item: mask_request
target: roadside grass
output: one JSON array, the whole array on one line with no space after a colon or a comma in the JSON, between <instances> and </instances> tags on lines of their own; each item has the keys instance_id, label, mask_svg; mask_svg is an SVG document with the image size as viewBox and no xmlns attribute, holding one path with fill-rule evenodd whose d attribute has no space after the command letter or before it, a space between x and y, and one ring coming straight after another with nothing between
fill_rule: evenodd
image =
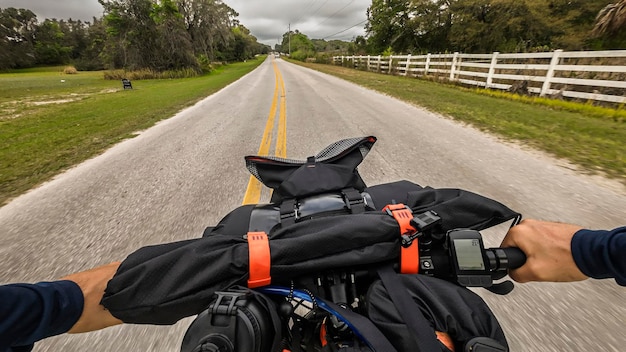
<instances>
[{"instance_id":1,"label":"roadside grass","mask_svg":"<svg viewBox=\"0 0 626 352\"><path fill-rule=\"evenodd\" d=\"M331 65L305 63L289 60L297 64L327 73L447 116L459 121L467 123L508 140L525 144L571 162L583 173L605 175L626 184L626 111L622 108L614 109L573 102L567 102L534 97L523 97L507 93L480 89L470 89L438 82L373 73Z\"/></svg>"},{"instance_id":2,"label":"roadside grass","mask_svg":"<svg viewBox=\"0 0 626 352\"><path fill-rule=\"evenodd\" d=\"M51 178L62 171L100 153L121 140L132 137L133 133L147 128L228 85L254 69L263 62L264 56L255 60L223 66L207 75L193 78L137 81L133 83L133 90L122 91L121 82L104 80L101 72L82 72L72 75L59 74L59 68L29 70L25 72L0 74L0 156L0 206L14 197Z\"/></svg>"}]
</instances>

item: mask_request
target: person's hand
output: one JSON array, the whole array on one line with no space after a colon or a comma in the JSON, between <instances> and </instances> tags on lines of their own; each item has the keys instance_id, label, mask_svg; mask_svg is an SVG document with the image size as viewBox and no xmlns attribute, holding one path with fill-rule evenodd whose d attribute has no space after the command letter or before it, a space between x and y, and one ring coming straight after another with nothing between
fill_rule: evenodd
<instances>
[{"instance_id":1,"label":"person's hand","mask_svg":"<svg viewBox=\"0 0 626 352\"><path fill-rule=\"evenodd\" d=\"M79 319L68 333L79 333L97 330L122 323L122 321L112 316L110 312L100 305L101 300L108 282L115 274L121 262L115 262L106 265L85 271L69 275L60 280L69 280L75 282L81 288L84 298L84 304L83 311Z\"/></svg>"},{"instance_id":2,"label":"person's hand","mask_svg":"<svg viewBox=\"0 0 626 352\"><path fill-rule=\"evenodd\" d=\"M518 282L541 281L561 282L580 281L589 278L581 272L575 263L571 251L571 243L573 235L583 227L575 225L534 220L524 220L518 225L511 228L502 242L501 247L518 247L526 254L527 259L524 265L517 269L509 271L509 277Z\"/></svg>"}]
</instances>

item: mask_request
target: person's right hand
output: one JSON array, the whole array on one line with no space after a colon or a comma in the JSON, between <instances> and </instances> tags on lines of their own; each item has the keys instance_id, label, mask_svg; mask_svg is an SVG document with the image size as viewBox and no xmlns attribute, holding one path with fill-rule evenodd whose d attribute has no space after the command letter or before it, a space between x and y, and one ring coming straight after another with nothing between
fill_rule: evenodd
<instances>
[{"instance_id":1,"label":"person's right hand","mask_svg":"<svg viewBox=\"0 0 626 352\"><path fill-rule=\"evenodd\" d=\"M574 261L571 251L571 243L573 235L583 227L575 225L541 221L528 219L523 221L518 225L511 228L502 242L501 247L518 247L526 254L527 259L524 265L517 269L509 271L509 277L518 282L541 281L563 282L580 281L589 278L581 272Z\"/></svg>"}]
</instances>

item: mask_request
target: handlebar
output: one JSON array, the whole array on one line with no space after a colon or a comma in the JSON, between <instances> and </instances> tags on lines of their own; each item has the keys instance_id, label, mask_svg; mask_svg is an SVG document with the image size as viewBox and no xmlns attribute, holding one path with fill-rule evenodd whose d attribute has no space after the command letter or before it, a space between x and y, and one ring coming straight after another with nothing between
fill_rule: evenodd
<instances>
[{"instance_id":1,"label":"handlebar","mask_svg":"<svg viewBox=\"0 0 626 352\"><path fill-rule=\"evenodd\" d=\"M520 267L524 264L526 260L526 256L523 251L518 248L511 247L507 248L490 248L485 250L487 257L489 261L490 269L493 271L505 271L509 269L515 269Z\"/></svg>"}]
</instances>

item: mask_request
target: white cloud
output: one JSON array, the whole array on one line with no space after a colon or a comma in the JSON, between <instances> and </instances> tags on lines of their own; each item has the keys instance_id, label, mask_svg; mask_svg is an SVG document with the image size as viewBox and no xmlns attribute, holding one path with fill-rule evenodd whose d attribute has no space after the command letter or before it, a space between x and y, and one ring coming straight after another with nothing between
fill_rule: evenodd
<instances>
[{"instance_id":1,"label":"white cloud","mask_svg":"<svg viewBox=\"0 0 626 352\"><path fill-rule=\"evenodd\" d=\"M93 17L101 17L103 13L103 9L97 0L0 0L0 8L4 8L11 7L28 9L32 11L36 14L39 21L42 21L47 18L66 19L72 18L91 22Z\"/></svg>"},{"instance_id":2,"label":"white cloud","mask_svg":"<svg viewBox=\"0 0 626 352\"><path fill-rule=\"evenodd\" d=\"M290 24L292 30L298 30L313 39L336 39L349 40L358 35L363 35L366 16L366 9L371 4L371 0L276 0L254 1L252 4L250 0L224 0L227 4L238 12L241 23L251 30L252 34L256 36L258 40L267 44L274 44L287 32ZM339 32L343 32L332 37L328 37ZM361 22L362 23L354 27L349 28Z\"/></svg>"}]
</instances>

